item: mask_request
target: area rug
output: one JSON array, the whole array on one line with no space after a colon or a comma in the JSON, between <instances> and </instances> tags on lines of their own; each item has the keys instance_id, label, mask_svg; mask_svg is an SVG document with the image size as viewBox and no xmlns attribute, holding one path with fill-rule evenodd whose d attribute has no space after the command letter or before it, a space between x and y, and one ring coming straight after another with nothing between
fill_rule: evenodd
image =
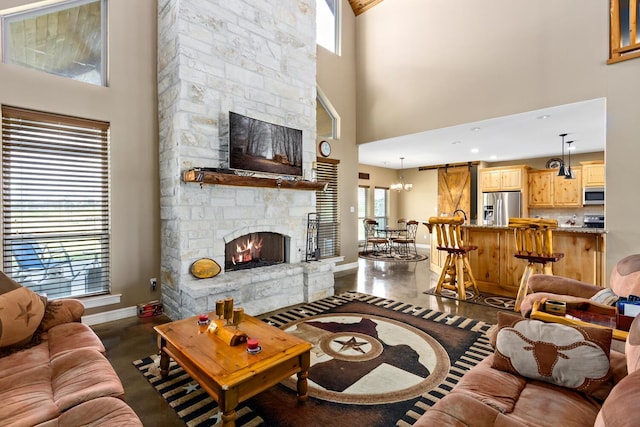
<instances>
[{"instance_id":1,"label":"area rug","mask_svg":"<svg viewBox=\"0 0 640 427\"><path fill-rule=\"evenodd\" d=\"M510 297L503 296L486 293L481 293L478 295L468 289L466 291L466 298L465 302L483 305L499 309L514 311L515 305L515 299ZM436 294L434 287L424 292L426 294L436 295L447 298L459 300L456 292L448 289L442 289L441 294Z\"/></svg>"},{"instance_id":2,"label":"area rug","mask_svg":"<svg viewBox=\"0 0 640 427\"><path fill-rule=\"evenodd\" d=\"M381 252L376 253L368 251L370 252L360 252L358 257L368 260L376 261L393 262L415 262L427 260L429 256L422 254L412 254L414 253L406 254L389 254Z\"/></svg>"},{"instance_id":3,"label":"area rug","mask_svg":"<svg viewBox=\"0 0 640 427\"><path fill-rule=\"evenodd\" d=\"M262 320L313 343L309 376L309 400L303 404L296 403L295 376L241 404L237 409L236 426L314 427L319 426L346 427L363 424L369 427L410 426L432 405L450 391L464 373L492 352L486 333L490 325L483 322L444 313L397 301L354 292L350 292L299 306ZM214 401L172 360L168 377L161 378L158 371L159 356L155 355L133 362L188 426L221 426L219 409Z\"/></svg>"}]
</instances>

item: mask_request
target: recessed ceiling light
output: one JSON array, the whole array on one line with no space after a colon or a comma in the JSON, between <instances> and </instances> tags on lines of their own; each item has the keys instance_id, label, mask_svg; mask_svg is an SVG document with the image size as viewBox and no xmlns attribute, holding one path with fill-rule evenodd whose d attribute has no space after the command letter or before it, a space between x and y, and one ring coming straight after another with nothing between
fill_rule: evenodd
<instances>
[{"instance_id":1,"label":"recessed ceiling light","mask_svg":"<svg viewBox=\"0 0 640 427\"><path fill-rule=\"evenodd\" d=\"M471 128L471 131L479 131L482 129L479 127L475 127Z\"/></svg>"},{"instance_id":2,"label":"recessed ceiling light","mask_svg":"<svg viewBox=\"0 0 640 427\"><path fill-rule=\"evenodd\" d=\"M458 140L454 141L453 140L452 145L460 144L462 142Z\"/></svg>"},{"instance_id":3,"label":"recessed ceiling light","mask_svg":"<svg viewBox=\"0 0 640 427\"><path fill-rule=\"evenodd\" d=\"M536 118L542 120L547 119L551 117L551 115L545 114L541 116L539 116Z\"/></svg>"},{"instance_id":4,"label":"recessed ceiling light","mask_svg":"<svg viewBox=\"0 0 640 427\"><path fill-rule=\"evenodd\" d=\"M495 155L491 155L490 158L492 160L496 160L497 158L497 156Z\"/></svg>"},{"instance_id":5,"label":"recessed ceiling light","mask_svg":"<svg viewBox=\"0 0 640 427\"><path fill-rule=\"evenodd\" d=\"M478 153L479 151L479 149L477 148L472 148L471 151L473 153Z\"/></svg>"}]
</instances>

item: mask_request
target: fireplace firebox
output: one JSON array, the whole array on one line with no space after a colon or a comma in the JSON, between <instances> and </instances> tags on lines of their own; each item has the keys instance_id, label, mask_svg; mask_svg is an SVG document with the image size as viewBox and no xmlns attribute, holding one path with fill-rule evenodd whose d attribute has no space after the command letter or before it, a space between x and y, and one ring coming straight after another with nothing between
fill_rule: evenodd
<instances>
[{"instance_id":1,"label":"fireplace firebox","mask_svg":"<svg viewBox=\"0 0 640 427\"><path fill-rule=\"evenodd\" d=\"M243 270L248 269L273 265L287 262L286 256L287 252L287 240L284 235L278 233L268 232L257 232L244 235L232 240L225 245L225 271Z\"/></svg>"}]
</instances>

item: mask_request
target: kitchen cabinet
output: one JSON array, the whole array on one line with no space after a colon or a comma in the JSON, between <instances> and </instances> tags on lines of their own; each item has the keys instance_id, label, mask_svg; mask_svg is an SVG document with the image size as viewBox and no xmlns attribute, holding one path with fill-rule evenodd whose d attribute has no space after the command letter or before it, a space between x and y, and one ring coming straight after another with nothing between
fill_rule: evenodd
<instances>
[{"instance_id":1,"label":"kitchen cabinet","mask_svg":"<svg viewBox=\"0 0 640 427\"><path fill-rule=\"evenodd\" d=\"M523 165L493 168L485 168L480 170L480 183L482 192L503 191L521 191L526 186L527 180L527 173L528 167Z\"/></svg>"},{"instance_id":2,"label":"kitchen cabinet","mask_svg":"<svg viewBox=\"0 0 640 427\"><path fill-rule=\"evenodd\" d=\"M540 207L553 207L553 189L554 177L558 172L543 170L536 170L534 171L530 171L528 175L529 191L529 207L539 208Z\"/></svg>"},{"instance_id":3,"label":"kitchen cabinet","mask_svg":"<svg viewBox=\"0 0 640 427\"><path fill-rule=\"evenodd\" d=\"M562 176L557 176L558 170L539 170L529 171L528 177L529 189L529 197L528 202L530 208L569 207L582 207L582 169L580 166L572 167L574 173L575 179L566 179Z\"/></svg>"},{"instance_id":4,"label":"kitchen cabinet","mask_svg":"<svg viewBox=\"0 0 640 427\"><path fill-rule=\"evenodd\" d=\"M605 187L605 167L604 163L598 162L581 162L582 168L582 178L584 187Z\"/></svg>"},{"instance_id":5,"label":"kitchen cabinet","mask_svg":"<svg viewBox=\"0 0 640 427\"><path fill-rule=\"evenodd\" d=\"M565 179L564 177L555 175L554 179L553 194L553 206L558 207L582 207L582 171L580 167L574 167L572 170L576 179Z\"/></svg>"},{"instance_id":6,"label":"kitchen cabinet","mask_svg":"<svg viewBox=\"0 0 640 427\"><path fill-rule=\"evenodd\" d=\"M512 297L516 296L521 276L526 265L526 261L515 258L515 239L512 230L505 226L464 225L463 231L467 244L478 246L478 249L469 253L469 262L480 291L493 294ZM604 287L605 233L592 229L570 228L553 230L554 252L564 253L564 258L553 264L553 274L571 278ZM444 258L436 248L437 244L432 235L430 260L432 272L439 275L442 269Z\"/></svg>"}]
</instances>

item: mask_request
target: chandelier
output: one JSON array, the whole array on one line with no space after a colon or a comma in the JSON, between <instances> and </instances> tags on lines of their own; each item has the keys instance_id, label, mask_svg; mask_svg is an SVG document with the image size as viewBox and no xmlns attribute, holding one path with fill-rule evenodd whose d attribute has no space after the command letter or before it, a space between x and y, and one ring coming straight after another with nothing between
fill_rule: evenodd
<instances>
[{"instance_id":1,"label":"chandelier","mask_svg":"<svg viewBox=\"0 0 640 427\"><path fill-rule=\"evenodd\" d=\"M399 192L403 190L408 192L412 190L414 184L406 183L405 184L404 177L401 173L400 177L400 181L399 183L391 184L390 189ZM404 157L400 157L401 161L401 172L404 168L403 163Z\"/></svg>"}]
</instances>

